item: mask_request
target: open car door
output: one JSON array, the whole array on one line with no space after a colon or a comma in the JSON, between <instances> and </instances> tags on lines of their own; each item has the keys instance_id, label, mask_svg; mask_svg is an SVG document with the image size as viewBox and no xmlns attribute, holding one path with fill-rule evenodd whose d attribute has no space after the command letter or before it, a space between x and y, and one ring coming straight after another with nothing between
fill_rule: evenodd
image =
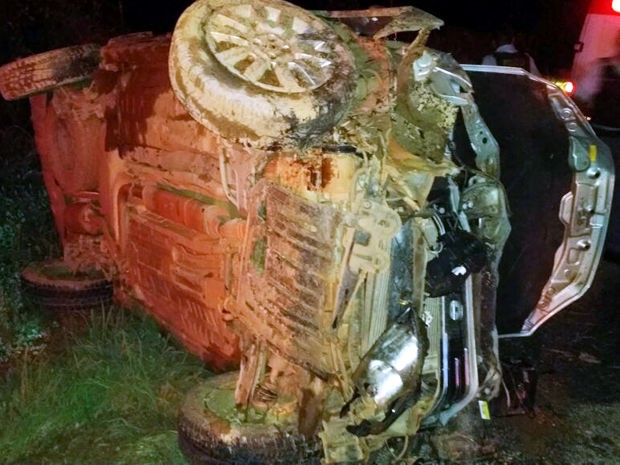
<instances>
[{"instance_id":1,"label":"open car door","mask_svg":"<svg viewBox=\"0 0 620 465\"><path fill-rule=\"evenodd\" d=\"M576 105L559 88L521 69L504 67L465 65L465 69L471 78L480 112L498 142L501 155L501 181L505 187L509 203L511 230L499 267L500 279L497 298L497 323L500 336L529 336L545 322L584 294L591 284L601 256L610 213L614 179L613 163L609 149L596 135ZM460 158L471 166L474 153L467 140L465 130L462 125L456 128L455 138Z\"/></svg>"}]
</instances>

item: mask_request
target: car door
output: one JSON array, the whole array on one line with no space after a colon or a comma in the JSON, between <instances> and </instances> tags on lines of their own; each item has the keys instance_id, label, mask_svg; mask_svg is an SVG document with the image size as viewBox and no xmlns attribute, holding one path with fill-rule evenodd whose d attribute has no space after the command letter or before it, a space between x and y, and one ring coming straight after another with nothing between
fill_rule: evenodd
<instances>
[{"instance_id":1,"label":"car door","mask_svg":"<svg viewBox=\"0 0 620 465\"><path fill-rule=\"evenodd\" d=\"M511 233L507 241L499 267L500 279L497 297L497 324L500 336L529 336L546 321L583 295L591 285L601 256L610 212L614 178L613 162L608 147L597 137L587 121L572 100L553 84L517 68L470 65L464 65L473 83L477 103L483 117L500 146L501 180L506 189L510 211ZM457 154L468 166L473 166L473 152L466 138L464 126L460 125L455 132Z\"/></svg>"}]
</instances>

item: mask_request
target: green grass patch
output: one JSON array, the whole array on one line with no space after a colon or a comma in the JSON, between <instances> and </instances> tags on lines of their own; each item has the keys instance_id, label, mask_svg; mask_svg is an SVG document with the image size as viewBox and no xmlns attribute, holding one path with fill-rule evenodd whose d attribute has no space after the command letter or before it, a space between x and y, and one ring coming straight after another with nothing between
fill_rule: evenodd
<instances>
[{"instance_id":1,"label":"green grass patch","mask_svg":"<svg viewBox=\"0 0 620 465\"><path fill-rule=\"evenodd\" d=\"M182 396L201 379L209 375L201 362L171 341L153 320L118 308L113 308L100 314L93 314L86 330L78 334L57 333L64 337L63 350L49 351L33 360L25 354L6 375L0 386L0 446L3 463L158 464L181 464L186 463L177 446L176 427L177 410Z\"/></svg>"},{"instance_id":2,"label":"green grass patch","mask_svg":"<svg viewBox=\"0 0 620 465\"><path fill-rule=\"evenodd\" d=\"M45 327L37 312L24 305L19 290L19 273L28 263L61 254L59 241L55 229L49 202L43 183L40 165L34 147L31 133L16 124L0 128L0 363L10 360L15 353L26 349L37 341L45 331Z\"/></svg>"}]
</instances>

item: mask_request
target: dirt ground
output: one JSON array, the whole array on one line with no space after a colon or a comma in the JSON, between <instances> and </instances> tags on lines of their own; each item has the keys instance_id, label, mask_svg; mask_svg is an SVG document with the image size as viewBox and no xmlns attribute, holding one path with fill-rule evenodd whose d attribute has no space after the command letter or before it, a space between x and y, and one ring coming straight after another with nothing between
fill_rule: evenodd
<instances>
[{"instance_id":1,"label":"dirt ground","mask_svg":"<svg viewBox=\"0 0 620 465\"><path fill-rule=\"evenodd\" d=\"M475 460L470 463L550 465L620 464L620 262L603 259L592 287L584 297L551 320L530 338L501 342L500 350L503 356L525 357L535 361L538 375L538 383L533 412L528 415L512 416L494 419L475 426L495 452L485 460Z\"/></svg>"}]
</instances>

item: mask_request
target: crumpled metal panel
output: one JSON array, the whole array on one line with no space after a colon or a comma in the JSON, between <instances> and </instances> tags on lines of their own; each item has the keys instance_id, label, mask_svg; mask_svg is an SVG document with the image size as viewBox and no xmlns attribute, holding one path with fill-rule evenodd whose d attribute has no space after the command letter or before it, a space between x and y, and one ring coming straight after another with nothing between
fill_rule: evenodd
<instances>
[{"instance_id":1,"label":"crumpled metal panel","mask_svg":"<svg viewBox=\"0 0 620 465\"><path fill-rule=\"evenodd\" d=\"M334 242L340 233L342 222L342 214L331 205L311 202L276 184L263 181L253 191L248 220L248 229L242 260L244 267L239 285L238 306L240 323L256 337L267 342L276 353L308 369L319 377L326 378L331 371L327 356L326 338L331 320L331 306L339 261Z\"/></svg>"}]
</instances>

